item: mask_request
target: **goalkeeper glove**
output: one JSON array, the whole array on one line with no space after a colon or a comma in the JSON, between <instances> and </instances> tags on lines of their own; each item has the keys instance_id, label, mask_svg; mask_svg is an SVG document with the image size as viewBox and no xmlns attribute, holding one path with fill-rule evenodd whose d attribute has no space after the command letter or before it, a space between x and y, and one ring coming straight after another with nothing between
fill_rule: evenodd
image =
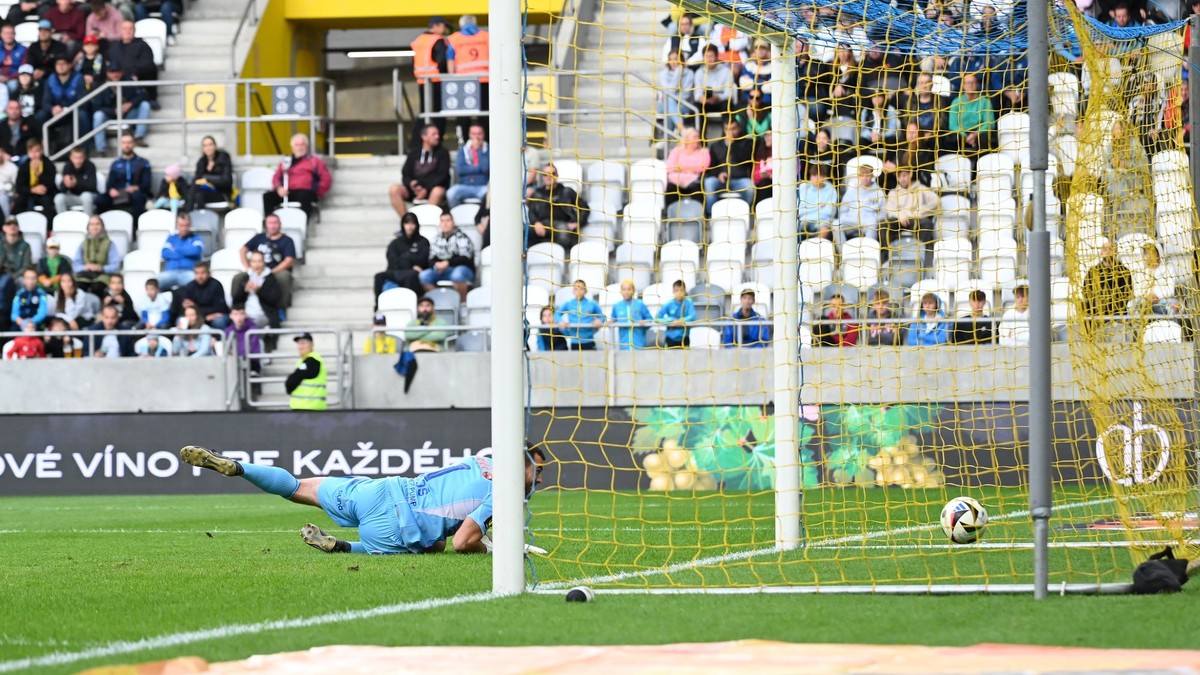
<instances>
[{"instance_id":1,"label":"goalkeeper glove","mask_svg":"<svg viewBox=\"0 0 1200 675\"><path fill-rule=\"evenodd\" d=\"M546 555L549 553L545 549L526 543L524 546L524 550L526 554L531 554ZM485 546L488 553L493 553L493 543L485 533L481 540Z\"/></svg>"}]
</instances>

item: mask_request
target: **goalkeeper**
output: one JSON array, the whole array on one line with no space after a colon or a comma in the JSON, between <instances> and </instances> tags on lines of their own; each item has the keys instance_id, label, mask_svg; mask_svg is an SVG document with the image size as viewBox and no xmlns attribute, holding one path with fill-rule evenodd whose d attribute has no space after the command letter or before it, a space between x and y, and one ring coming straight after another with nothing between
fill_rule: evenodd
<instances>
[{"instance_id":1,"label":"goalkeeper","mask_svg":"<svg viewBox=\"0 0 1200 675\"><path fill-rule=\"evenodd\" d=\"M180 457L191 465L212 470L227 476L241 476L261 490L295 502L323 509L338 526L358 528L360 541L351 542L338 539L313 524L306 524L300 532L305 543L327 553L363 553L380 554L441 552L450 538L454 551L461 553L482 553L491 549L485 533L492 519L492 465L489 458L476 456L417 478L390 477L377 479L355 476L298 479L282 468L235 461L203 447L187 446L180 450ZM539 446L527 448L525 462L525 489L528 496L540 482L545 453ZM545 553L527 544L526 551Z\"/></svg>"}]
</instances>

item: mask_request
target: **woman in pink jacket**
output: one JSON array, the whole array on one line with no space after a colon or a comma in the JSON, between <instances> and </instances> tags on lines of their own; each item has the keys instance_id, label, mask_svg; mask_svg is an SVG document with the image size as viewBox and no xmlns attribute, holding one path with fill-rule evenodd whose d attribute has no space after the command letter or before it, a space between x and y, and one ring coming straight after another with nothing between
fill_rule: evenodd
<instances>
[{"instance_id":1,"label":"woman in pink jacket","mask_svg":"<svg viewBox=\"0 0 1200 675\"><path fill-rule=\"evenodd\" d=\"M698 130L693 127L684 127L679 143L669 154L666 161L667 177L667 188L664 202L668 204L686 197L698 197L702 202L702 179L710 164L710 153L701 143Z\"/></svg>"}]
</instances>

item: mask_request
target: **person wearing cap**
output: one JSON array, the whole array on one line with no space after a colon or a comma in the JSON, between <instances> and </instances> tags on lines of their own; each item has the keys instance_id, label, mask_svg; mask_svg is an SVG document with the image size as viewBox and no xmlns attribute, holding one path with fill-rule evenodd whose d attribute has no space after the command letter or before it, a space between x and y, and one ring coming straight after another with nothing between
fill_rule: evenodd
<instances>
[{"instance_id":1,"label":"person wearing cap","mask_svg":"<svg viewBox=\"0 0 1200 675\"><path fill-rule=\"evenodd\" d=\"M91 11L85 20L85 29L87 34L96 36L101 41L114 41L120 38L120 28L123 21L123 17L120 12L105 0L90 0Z\"/></svg>"},{"instance_id":2,"label":"person wearing cap","mask_svg":"<svg viewBox=\"0 0 1200 675\"><path fill-rule=\"evenodd\" d=\"M121 94L121 115L124 121L149 119L151 111L146 89L139 86L123 86ZM107 121L117 119L117 94L115 88L109 88L96 94L91 100L92 120L92 128L101 128ZM123 65L115 59L109 59L107 66L106 77L109 82L133 82L132 76L123 69ZM146 124L138 124L133 127L132 140L129 156L133 158L133 146L146 147L145 136L148 130ZM106 133L97 133L94 137L96 154L102 154L107 150ZM149 176L147 176L142 200L149 194L151 189ZM126 154L122 145L122 155Z\"/></svg>"},{"instance_id":3,"label":"person wearing cap","mask_svg":"<svg viewBox=\"0 0 1200 675\"><path fill-rule=\"evenodd\" d=\"M88 158L86 150L83 146L76 146L71 150L62 170L61 187L54 199L56 211L64 212L78 206L89 216L95 214L95 202L98 190L97 177L97 170L93 162Z\"/></svg>"},{"instance_id":4,"label":"person wearing cap","mask_svg":"<svg viewBox=\"0 0 1200 675\"><path fill-rule=\"evenodd\" d=\"M41 127L47 118L41 109L44 92L43 82L35 79L33 66L27 63L19 66L15 89L10 92L10 99L15 99L19 104L22 119L28 124L32 137L41 138Z\"/></svg>"},{"instance_id":5,"label":"person wearing cap","mask_svg":"<svg viewBox=\"0 0 1200 675\"><path fill-rule=\"evenodd\" d=\"M68 60L68 68L71 63L71 56L67 53L65 45L53 38L53 26L49 20L41 19L38 23L38 40L30 45L27 53L26 62L34 67L34 78L42 81L54 68L57 59L61 56Z\"/></svg>"},{"instance_id":6,"label":"person wearing cap","mask_svg":"<svg viewBox=\"0 0 1200 675\"><path fill-rule=\"evenodd\" d=\"M378 296L386 290L399 287L406 288L419 295L423 292L419 277L420 273L430 265L430 242L419 232L419 223L415 214L407 213L401 220L401 228L386 250L387 269L375 275L374 284L374 293L378 309Z\"/></svg>"},{"instance_id":7,"label":"person wearing cap","mask_svg":"<svg viewBox=\"0 0 1200 675\"><path fill-rule=\"evenodd\" d=\"M43 213L48 221L52 222L55 215L54 198L57 191L56 182L56 171L54 163L45 158L41 140L35 137L28 140L26 144L26 158L19 166L14 188L13 212L18 213L38 209Z\"/></svg>"},{"instance_id":8,"label":"person wearing cap","mask_svg":"<svg viewBox=\"0 0 1200 675\"><path fill-rule=\"evenodd\" d=\"M0 328L7 328L10 303L15 291L15 278L32 265L32 251L30 246L24 239L15 216L8 216L3 223L3 237L0 237Z\"/></svg>"},{"instance_id":9,"label":"person wearing cap","mask_svg":"<svg viewBox=\"0 0 1200 675\"><path fill-rule=\"evenodd\" d=\"M56 4L45 13L44 18L52 23L54 37L64 43L69 53L74 54L79 50L82 41L86 35L86 12L73 0L56 0Z\"/></svg>"},{"instance_id":10,"label":"person wearing cap","mask_svg":"<svg viewBox=\"0 0 1200 675\"><path fill-rule=\"evenodd\" d=\"M740 306L731 318L740 325L726 325L722 329L721 345L727 348L743 347L748 348L764 348L770 345L771 337L771 328L764 317L755 311L756 291L752 288L747 288L740 293Z\"/></svg>"},{"instance_id":11,"label":"person wearing cap","mask_svg":"<svg viewBox=\"0 0 1200 675\"><path fill-rule=\"evenodd\" d=\"M158 68L154 61L153 51L145 41L135 36L135 25L133 21L126 20L120 24L118 40L109 42L106 53L110 61L122 63L127 74L133 80L151 82L158 80ZM150 104L154 108L157 100L157 87L147 87L145 93L146 98Z\"/></svg>"},{"instance_id":12,"label":"person wearing cap","mask_svg":"<svg viewBox=\"0 0 1200 675\"><path fill-rule=\"evenodd\" d=\"M168 166L164 169L164 173L155 197L154 208L170 210L174 213L179 213L184 206L187 196L191 189L187 179L183 177L182 168L177 162Z\"/></svg>"},{"instance_id":13,"label":"person wearing cap","mask_svg":"<svg viewBox=\"0 0 1200 675\"><path fill-rule=\"evenodd\" d=\"M313 349L313 336L309 333L302 333L294 338L300 359L295 369L285 380L285 389L290 396L289 407L293 410L302 410L319 411L327 409L327 370L322 356Z\"/></svg>"},{"instance_id":14,"label":"person wearing cap","mask_svg":"<svg viewBox=\"0 0 1200 675\"><path fill-rule=\"evenodd\" d=\"M422 112L440 112L441 108L441 79L439 75L454 72L455 48L445 39L449 29L443 17L435 16L429 20L428 29L412 42L414 75L421 88L418 98ZM438 128L439 134L444 135L446 126L445 118L438 117L431 121ZM414 136L412 145L416 146L419 140L420 125L414 125ZM431 108L426 111L425 106L427 99ZM427 97L424 87L430 87Z\"/></svg>"},{"instance_id":15,"label":"person wearing cap","mask_svg":"<svg viewBox=\"0 0 1200 675\"><path fill-rule=\"evenodd\" d=\"M386 317L383 313L375 312L373 319L373 328L371 334L366 343L364 353L367 354L394 354L399 353L397 339L386 332Z\"/></svg>"},{"instance_id":16,"label":"person wearing cap","mask_svg":"<svg viewBox=\"0 0 1200 675\"><path fill-rule=\"evenodd\" d=\"M38 281L48 293L54 294L58 293L60 277L64 274L69 274L73 272L73 268L71 258L62 254L57 238L51 236L45 242L46 253L37 264Z\"/></svg>"},{"instance_id":17,"label":"person wearing cap","mask_svg":"<svg viewBox=\"0 0 1200 675\"><path fill-rule=\"evenodd\" d=\"M77 56L74 66L75 70L83 77L86 89L89 93L106 81L107 60L100 50L100 39L95 35L86 35L82 42L82 51Z\"/></svg>"},{"instance_id":18,"label":"person wearing cap","mask_svg":"<svg viewBox=\"0 0 1200 675\"><path fill-rule=\"evenodd\" d=\"M15 91L19 67L24 64L27 51L26 47L15 40L15 29L13 24L7 23L0 26L0 81L6 82L9 94Z\"/></svg>"}]
</instances>

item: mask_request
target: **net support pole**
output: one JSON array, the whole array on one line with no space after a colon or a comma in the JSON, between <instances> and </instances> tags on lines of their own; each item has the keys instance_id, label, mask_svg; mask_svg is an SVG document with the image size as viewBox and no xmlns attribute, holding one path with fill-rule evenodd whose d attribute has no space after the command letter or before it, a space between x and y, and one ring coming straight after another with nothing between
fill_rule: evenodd
<instances>
[{"instance_id":1,"label":"net support pole","mask_svg":"<svg viewBox=\"0 0 1200 675\"><path fill-rule=\"evenodd\" d=\"M1049 99L1048 73L1049 11L1047 0L1028 0L1028 82L1030 121L1030 168L1033 179L1032 208L1032 230L1029 236L1027 254L1030 334L1028 367L1029 377L1029 465L1030 509L1034 530L1034 598L1047 598L1049 577L1048 556L1049 519L1052 505L1051 474L1052 441L1050 236L1046 226L1046 174L1048 165Z\"/></svg>"},{"instance_id":2,"label":"net support pole","mask_svg":"<svg viewBox=\"0 0 1200 675\"><path fill-rule=\"evenodd\" d=\"M776 546L783 550L798 548L801 544L799 454L797 445L798 395L799 319L797 221L797 150L796 63L794 41L785 35L781 44L772 46L773 68L772 116L775 123L773 145L775 152L772 193L774 197L777 237L775 268L776 287L774 292L773 391L774 409Z\"/></svg>"},{"instance_id":3,"label":"net support pole","mask_svg":"<svg viewBox=\"0 0 1200 675\"><path fill-rule=\"evenodd\" d=\"M523 227L510 227L493 236L492 299L493 317L491 363L491 436L494 472L493 493L493 592L505 596L524 591L523 545L524 541L524 411L525 392L523 336ZM496 172L491 183L492 213L498 223L523 223L522 146L524 135L521 113L523 86L521 0L490 0L489 27L491 38L490 63L490 103L491 147L496 156L508 162L508 168Z\"/></svg>"},{"instance_id":4,"label":"net support pole","mask_svg":"<svg viewBox=\"0 0 1200 675\"><path fill-rule=\"evenodd\" d=\"M1187 60L1189 77L1187 85L1189 93L1189 121L1200 119L1200 15L1194 15L1189 18L1190 30ZM1192 194L1196 213L1200 214L1200 144L1194 136L1189 141L1189 164L1192 186ZM1193 339L1193 407L1200 406L1200 339ZM1200 326L1200 312L1197 308L1200 300L1200 291L1194 291L1185 301L1194 326ZM1193 249L1200 252L1200 229L1191 226ZM1195 269L1197 253L1193 252L1191 277L1200 276L1200 269ZM1197 462L1197 480L1200 481L1200 462ZM1195 452L1200 459L1200 448Z\"/></svg>"}]
</instances>

